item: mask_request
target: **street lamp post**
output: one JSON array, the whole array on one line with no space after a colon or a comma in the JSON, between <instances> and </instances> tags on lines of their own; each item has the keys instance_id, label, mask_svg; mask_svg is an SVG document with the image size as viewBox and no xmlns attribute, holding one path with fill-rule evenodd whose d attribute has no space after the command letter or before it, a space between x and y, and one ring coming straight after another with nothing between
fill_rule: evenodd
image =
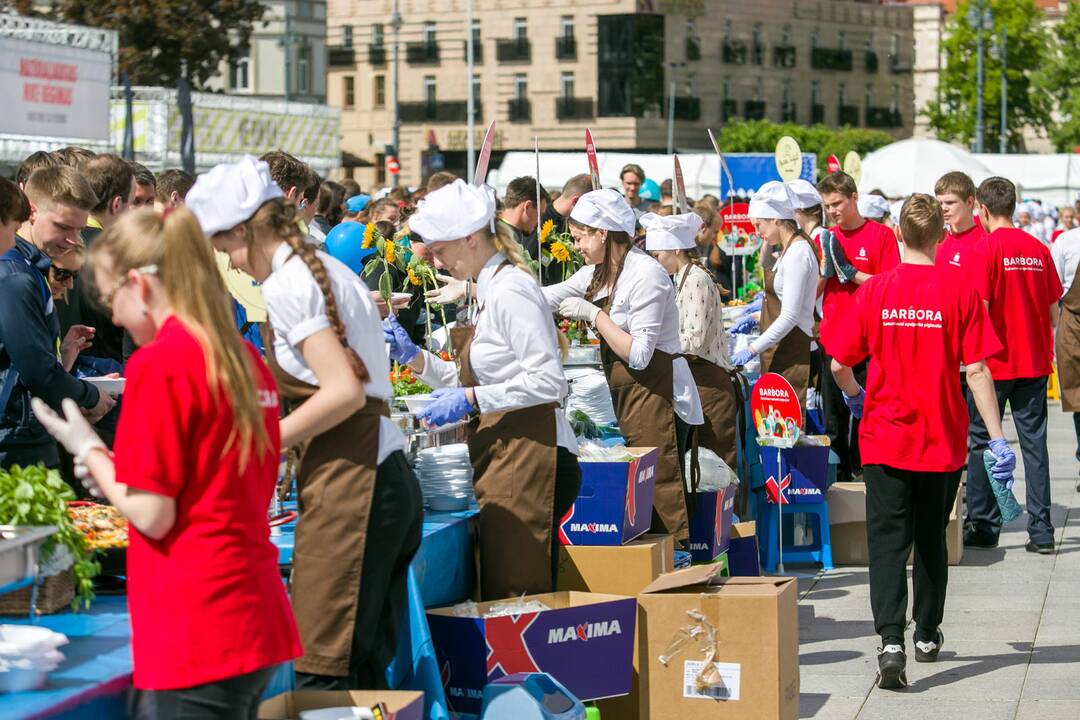
<instances>
[{"instance_id":1,"label":"street lamp post","mask_svg":"<svg viewBox=\"0 0 1080 720\"><path fill-rule=\"evenodd\" d=\"M976 121L974 151L981 154L984 150L984 137L985 129L983 99L984 89L984 49L983 30L992 30L993 24L992 14L989 9L984 9L984 0L977 0L977 5L969 9L967 19L970 27L975 30L977 42L977 74Z\"/></svg>"},{"instance_id":2,"label":"street lamp post","mask_svg":"<svg viewBox=\"0 0 1080 720\"><path fill-rule=\"evenodd\" d=\"M1001 83L1001 113L999 147L1000 154L1006 154L1008 150L1007 115L1008 105L1007 90L1008 92L1007 67L1007 45L1008 39L1007 28L1002 28L999 49L1002 66Z\"/></svg>"},{"instance_id":3,"label":"street lamp post","mask_svg":"<svg viewBox=\"0 0 1080 720\"><path fill-rule=\"evenodd\" d=\"M680 62L670 62L666 64L671 74L669 84L669 89L667 115L667 154L670 155L674 153L675 100L677 86L675 78L675 69L686 67L686 63Z\"/></svg>"},{"instance_id":4,"label":"street lamp post","mask_svg":"<svg viewBox=\"0 0 1080 720\"><path fill-rule=\"evenodd\" d=\"M474 139L474 126L475 120L474 115L475 103L473 78L474 74L474 51L473 14L473 0L466 0L466 24L467 28L466 45L467 80L467 153L466 168L468 181L472 183L474 179L475 146Z\"/></svg>"},{"instance_id":5,"label":"street lamp post","mask_svg":"<svg viewBox=\"0 0 1080 720\"><path fill-rule=\"evenodd\" d=\"M399 172L392 173L391 182L393 187L399 186L401 161L400 156L400 119L399 96L399 32L402 25L402 20L399 10L398 0L394 0L393 11L391 18L391 26L393 33L392 63L393 67L392 101L393 109L393 124L392 133L393 155L398 162Z\"/></svg>"}]
</instances>

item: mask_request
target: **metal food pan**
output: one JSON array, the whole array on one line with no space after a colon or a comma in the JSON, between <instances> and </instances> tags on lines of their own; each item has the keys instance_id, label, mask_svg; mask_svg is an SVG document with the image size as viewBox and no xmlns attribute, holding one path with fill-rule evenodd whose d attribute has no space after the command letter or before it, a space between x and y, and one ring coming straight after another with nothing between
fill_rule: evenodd
<instances>
[{"instance_id":1,"label":"metal food pan","mask_svg":"<svg viewBox=\"0 0 1080 720\"><path fill-rule=\"evenodd\" d=\"M41 546L47 538L57 531L56 526L24 526L0 525L0 594L16 590L28 584L35 577L41 557Z\"/></svg>"}]
</instances>

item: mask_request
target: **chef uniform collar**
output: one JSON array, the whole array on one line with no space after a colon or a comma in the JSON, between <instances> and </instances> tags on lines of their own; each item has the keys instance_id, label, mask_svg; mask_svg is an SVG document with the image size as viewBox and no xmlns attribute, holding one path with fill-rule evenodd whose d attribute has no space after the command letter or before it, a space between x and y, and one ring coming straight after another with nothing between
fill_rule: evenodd
<instances>
[{"instance_id":1,"label":"chef uniform collar","mask_svg":"<svg viewBox=\"0 0 1080 720\"><path fill-rule=\"evenodd\" d=\"M486 185L477 186L458 179L452 183L432 192L419 202L417 211L408 219L410 232L421 237L425 243L448 242L466 237L487 226L494 234L496 205L494 189Z\"/></svg>"},{"instance_id":2,"label":"chef uniform collar","mask_svg":"<svg viewBox=\"0 0 1080 720\"><path fill-rule=\"evenodd\" d=\"M640 223L646 230L646 251L651 252L666 250L688 250L696 247L695 237L703 221L695 212L681 214L666 216L661 216L654 213L646 213L640 219Z\"/></svg>"},{"instance_id":3,"label":"chef uniform collar","mask_svg":"<svg viewBox=\"0 0 1080 720\"><path fill-rule=\"evenodd\" d=\"M237 226L252 218L261 206L272 199L284 197L284 193L271 177L268 164L247 154L238 163L220 164L198 178L187 194L185 203L197 219L205 235L210 236Z\"/></svg>"},{"instance_id":4,"label":"chef uniform collar","mask_svg":"<svg viewBox=\"0 0 1080 720\"><path fill-rule=\"evenodd\" d=\"M579 198L570 215L571 219L588 227L623 232L634 237L637 219L633 210L620 192L610 187L586 193Z\"/></svg>"},{"instance_id":5,"label":"chef uniform collar","mask_svg":"<svg viewBox=\"0 0 1080 720\"><path fill-rule=\"evenodd\" d=\"M786 184L780 181L769 181L760 187L757 192L753 195L749 204L748 217L752 219L773 219L794 220L794 211L793 207L794 199L790 190Z\"/></svg>"}]
</instances>

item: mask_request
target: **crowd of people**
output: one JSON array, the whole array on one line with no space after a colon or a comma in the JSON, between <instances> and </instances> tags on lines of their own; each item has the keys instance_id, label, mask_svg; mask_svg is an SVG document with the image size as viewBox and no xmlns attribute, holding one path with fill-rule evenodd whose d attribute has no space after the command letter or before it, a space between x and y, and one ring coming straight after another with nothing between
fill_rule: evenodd
<instances>
[{"instance_id":1,"label":"crowd of people","mask_svg":"<svg viewBox=\"0 0 1080 720\"><path fill-rule=\"evenodd\" d=\"M1073 289L1080 248L1074 212L1060 211L1063 234L1026 232L1034 217L1009 180L947 173L933 191L890 202L837 171L818 181L767 182L749 199L749 216L762 245L763 290L729 331L723 313L732 261L719 247L724 228L716 196L677 208L670 181L652 182L637 164L623 167L620 189L598 189L584 173L550 193L529 176L512 180L503 194L439 171L420 189L365 193L353 180L324 181L301 161L281 151L218 166L196 178L174 168L155 174L136 163L71 147L28 156L13 180L0 179L0 467L41 463L60 470L73 487L114 504L131 524L128 583L134 649L134 714L142 717L252 717L275 664L295 659L298 687L320 689L383 688L406 601L406 572L420 542L423 501L401 431L389 419L391 358L436 389L421 418L432 428L465 420L479 513L480 597L494 599L551 591L557 586L557 526L581 488L578 440L562 409L568 388L556 317L583 324L597 341L620 432L628 445L659 448L653 530L688 541L688 498L696 478L693 448L704 446L735 468L744 365L783 375L796 390L806 418L818 402L842 480L866 480L872 613L881 642L878 683L887 689L905 685L906 557L914 544L914 647L919 661L933 661L940 652L947 579L945 525L967 468L967 546L995 547L1002 526L993 484L1011 487L1016 458L1002 432L1001 415L1010 407L1025 465L1030 552L1052 553L1046 388L1057 352L1065 409L1073 412L1080 440L1080 292ZM413 287L407 304L386 303L378 273L362 272L371 254L369 226L441 272L439 288ZM289 598L267 537L267 515L283 451L296 457L299 514ZM426 349L431 301L445 305L455 358ZM571 237L581 268L540 263L551 232ZM100 378L125 378L124 399L99 389ZM259 307L237 295L235 276L259 291ZM395 287L408 288L397 268L385 267ZM752 334L733 354L730 334Z\"/></svg>"}]
</instances>

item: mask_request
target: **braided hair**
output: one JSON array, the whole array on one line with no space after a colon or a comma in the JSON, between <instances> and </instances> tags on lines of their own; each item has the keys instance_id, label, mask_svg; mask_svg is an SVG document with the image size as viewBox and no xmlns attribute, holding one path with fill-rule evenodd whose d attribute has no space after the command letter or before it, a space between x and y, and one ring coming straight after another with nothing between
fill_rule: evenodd
<instances>
[{"instance_id":1,"label":"braided hair","mask_svg":"<svg viewBox=\"0 0 1080 720\"><path fill-rule=\"evenodd\" d=\"M249 237L249 252L254 241L255 230L261 230L287 243L292 250L307 266L323 296L328 320L332 329L342 345L354 373L361 383L368 383L371 378L368 370L360 357L349 344L346 329L338 311L337 302L325 266L312 245L308 244L298 224L296 207L282 198L277 198L264 203L248 223L252 231Z\"/></svg>"}]
</instances>

